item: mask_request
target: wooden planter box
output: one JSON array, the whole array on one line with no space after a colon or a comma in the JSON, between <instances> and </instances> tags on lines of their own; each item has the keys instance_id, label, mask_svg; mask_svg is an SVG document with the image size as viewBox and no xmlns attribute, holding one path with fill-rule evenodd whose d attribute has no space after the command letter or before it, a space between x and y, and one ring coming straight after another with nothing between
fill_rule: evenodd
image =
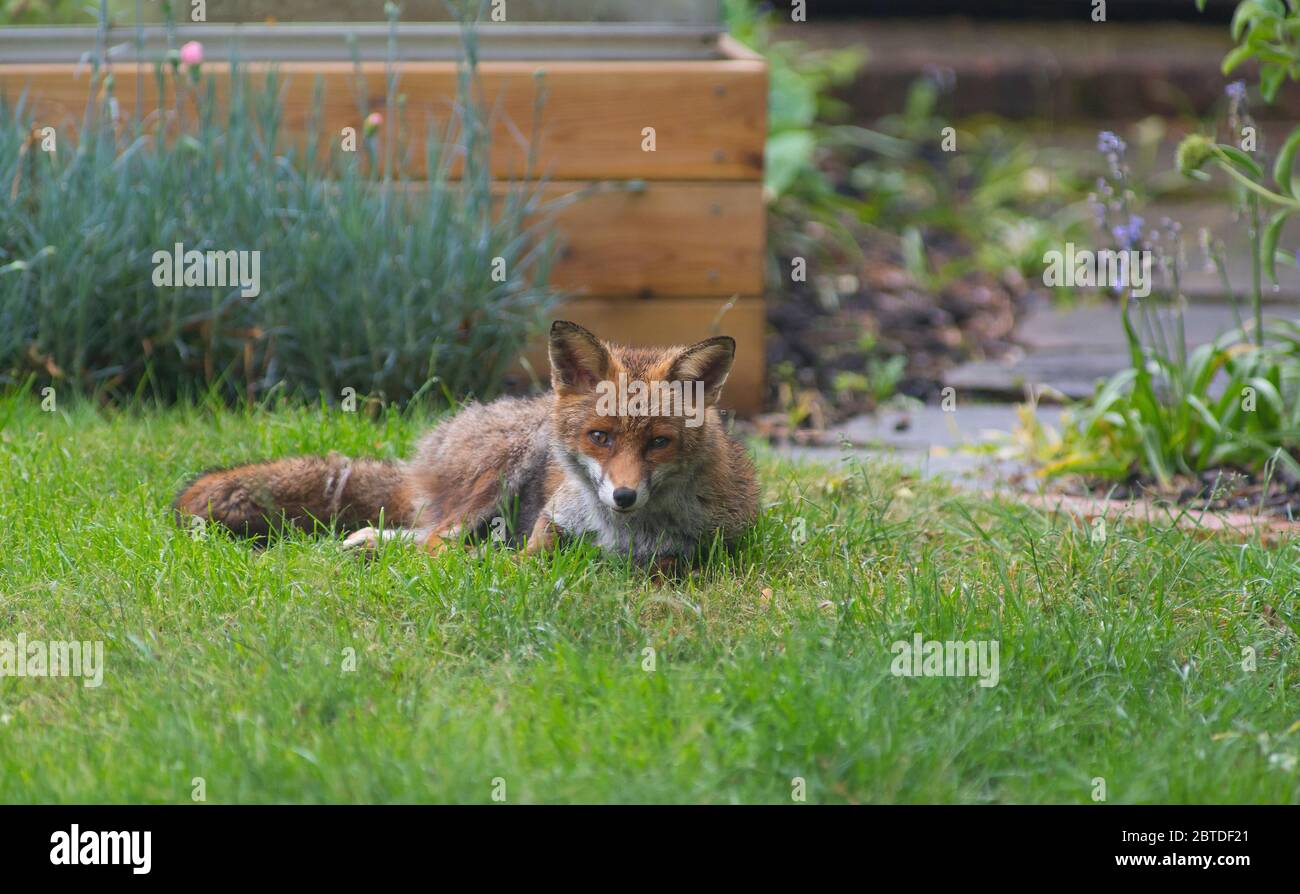
<instances>
[{"instance_id":1,"label":"wooden planter box","mask_svg":"<svg viewBox=\"0 0 1300 894\"><path fill-rule=\"evenodd\" d=\"M620 185L565 207L557 220L564 246L551 281L574 296L558 312L611 340L643 345L690 342L719 331L738 340L737 361L724 399L743 415L759 410L764 392L764 309L762 300L765 223L762 183L766 122L767 71L763 59L696 25L654 29L584 25L585 38L573 38L573 26L481 26L479 70L486 106L496 108L492 155L492 174L503 181L524 175L528 148L519 136L530 132L539 84L546 89L534 169L548 177L548 195L563 195L604 180ZM455 30L444 25L401 26L398 47L418 46L426 59L402 50L399 91L407 97L404 111L385 109L385 62L374 58L385 37L372 26L212 26L181 27L179 38L204 41L208 60L229 59L228 44L238 42L243 69L255 75L273 64L283 78L287 137L304 134L317 77L323 82L323 132L337 135L347 125L359 129L354 68L343 35L360 30L361 70L371 108L401 119L409 146L424 146L429 121L446 121L456 89ZM25 29L0 30L0 91L13 98L25 90L40 123L73 127L85 106L90 68L76 58L94 43L94 29ZM130 46L135 31L123 28L108 44L129 44L113 61L123 113L134 114L138 90L146 112L160 104L150 66L138 80ZM590 47L619 48L623 59L582 59L584 45ZM655 127L656 151L642 151L645 127ZM158 58L158 34L151 30L144 58ZM529 356L535 368L546 369L544 352L534 349ZM205 71L228 77L228 65L205 63ZM520 58L550 45L554 58ZM644 182L635 189L622 188L628 180Z\"/></svg>"}]
</instances>

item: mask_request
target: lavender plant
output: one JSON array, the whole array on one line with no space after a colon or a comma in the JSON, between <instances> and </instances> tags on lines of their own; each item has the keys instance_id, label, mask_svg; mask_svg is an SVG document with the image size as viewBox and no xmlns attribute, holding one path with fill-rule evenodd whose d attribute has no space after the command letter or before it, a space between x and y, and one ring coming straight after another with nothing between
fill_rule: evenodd
<instances>
[{"instance_id":1,"label":"lavender plant","mask_svg":"<svg viewBox=\"0 0 1300 894\"><path fill-rule=\"evenodd\" d=\"M152 65L160 96L174 96L171 107L143 120L124 120L117 110L113 74L97 68L84 124L76 138L61 133L57 153L39 151L32 111L21 101L0 107L0 180L7 198L0 206L0 377L11 383L33 379L80 391L170 400L215 392L227 398L260 399L275 391L336 400L345 387L395 400L424 392L486 395L498 390L529 335L539 330L557 296L545 285L553 250L537 181L514 184L494 196L486 116L474 88L475 32L468 25L456 110L425 146L427 181L409 181L392 112L385 135L364 108L356 116L366 152L319 151L320 89L307 136L300 146L285 138L278 77L273 73L254 83L233 59L229 95L219 104L214 81L195 56L176 50ZM189 249L260 251L261 294L246 297L237 285L155 285L153 255L178 243ZM387 110L400 109L395 65L390 58Z\"/></svg>"}]
</instances>

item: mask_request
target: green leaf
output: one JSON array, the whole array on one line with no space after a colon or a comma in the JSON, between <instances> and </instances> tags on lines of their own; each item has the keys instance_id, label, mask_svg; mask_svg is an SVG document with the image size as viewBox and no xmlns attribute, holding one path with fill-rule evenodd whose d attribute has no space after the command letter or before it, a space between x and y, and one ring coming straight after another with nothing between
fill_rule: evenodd
<instances>
[{"instance_id":1,"label":"green leaf","mask_svg":"<svg viewBox=\"0 0 1300 894\"><path fill-rule=\"evenodd\" d=\"M1282 193L1292 197L1296 196L1292 173L1297 152L1300 148L1300 125L1291 131L1278 154L1273 171L1273 178Z\"/></svg>"},{"instance_id":2,"label":"green leaf","mask_svg":"<svg viewBox=\"0 0 1300 894\"><path fill-rule=\"evenodd\" d=\"M1257 48L1256 56L1262 62L1277 64L1280 67L1285 71L1294 61L1292 57L1267 45L1262 45Z\"/></svg>"},{"instance_id":3,"label":"green leaf","mask_svg":"<svg viewBox=\"0 0 1300 894\"><path fill-rule=\"evenodd\" d=\"M1275 285L1279 284L1276 269L1276 262L1277 246L1284 223L1291 213L1291 209L1285 209L1275 213L1270 220L1264 230L1260 248L1260 259L1268 275Z\"/></svg>"},{"instance_id":4,"label":"green leaf","mask_svg":"<svg viewBox=\"0 0 1300 894\"><path fill-rule=\"evenodd\" d=\"M810 127L816 119L817 91L811 80L780 59L774 58L769 62L769 129L773 132Z\"/></svg>"},{"instance_id":5,"label":"green leaf","mask_svg":"<svg viewBox=\"0 0 1300 894\"><path fill-rule=\"evenodd\" d=\"M1249 23L1254 8L1258 5L1250 2L1239 4L1235 11L1230 24L1230 34L1234 42L1238 42Z\"/></svg>"},{"instance_id":6,"label":"green leaf","mask_svg":"<svg viewBox=\"0 0 1300 894\"><path fill-rule=\"evenodd\" d=\"M1253 49L1247 45L1242 45L1236 47L1226 54L1221 64L1221 71L1225 76L1229 74L1242 63L1253 57Z\"/></svg>"},{"instance_id":7,"label":"green leaf","mask_svg":"<svg viewBox=\"0 0 1300 894\"><path fill-rule=\"evenodd\" d=\"M1259 164L1245 152L1233 146L1224 144L1217 144L1218 150L1235 164L1257 180L1262 180L1264 173Z\"/></svg>"},{"instance_id":8,"label":"green leaf","mask_svg":"<svg viewBox=\"0 0 1300 894\"><path fill-rule=\"evenodd\" d=\"M1261 94L1267 103L1271 104L1274 100L1286 75L1286 68L1273 63L1266 63L1261 66Z\"/></svg>"},{"instance_id":9,"label":"green leaf","mask_svg":"<svg viewBox=\"0 0 1300 894\"><path fill-rule=\"evenodd\" d=\"M1249 386L1255 388L1257 392L1271 408L1281 415L1285 410L1285 402L1273 383L1260 377L1252 377L1246 382Z\"/></svg>"},{"instance_id":10,"label":"green leaf","mask_svg":"<svg viewBox=\"0 0 1300 894\"><path fill-rule=\"evenodd\" d=\"M919 229L914 226L909 226L904 229L901 240L901 246L905 267L912 276L919 282L924 282L929 276L928 261L923 238Z\"/></svg>"},{"instance_id":11,"label":"green leaf","mask_svg":"<svg viewBox=\"0 0 1300 894\"><path fill-rule=\"evenodd\" d=\"M811 168L815 146L813 135L808 130L792 130L772 135L767 141L764 177L765 192L773 198L783 195L790 189L802 171Z\"/></svg>"},{"instance_id":12,"label":"green leaf","mask_svg":"<svg viewBox=\"0 0 1300 894\"><path fill-rule=\"evenodd\" d=\"M1216 435L1222 435L1223 429L1219 421L1201 399L1194 395L1189 394L1186 399L1187 403L1195 410L1197 415L1206 426L1211 431Z\"/></svg>"},{"instance_id":13,"label":"green leaf","mask_svg":"<svg viewBox=\"0 0 1300 894\"><path fill-rule=\"evenodd\" d=\"M1269 42L1276 38L1279 30L1279 23L1274 20L1260 20L1254 24L1246 38L1246 43L1262 57L1268 52L1278 55L1277 51L1269 49Z\"/></svg>"},{"instance_id":14,"label":"green leaf","mask_svg":"<svg viewBox=\"0 0 1300 894\"><path fill-rule=\"evenodd\" d=\"M1196 347L1189 356L1187 377L1191 384L1189 389L1191 393L1198 394L1205 393L1223 365L1226 358L1226 353L1212 344L1207 344Z\"/></svg>"},{"instance_id":15,"label":"green leaf","mask_svg":"<svg viewBox=\"0 0 1300 894\"><path fill-rule=\"evenodd\" d=\"M1234 42L1240 41L1242 34L1251 23L1257 19L1264 18L1274 18L1278 17L1264 5L1256 0L1248 0L1238 6L1231 21L1230 32Z\"/></svg>"}]
</instances>

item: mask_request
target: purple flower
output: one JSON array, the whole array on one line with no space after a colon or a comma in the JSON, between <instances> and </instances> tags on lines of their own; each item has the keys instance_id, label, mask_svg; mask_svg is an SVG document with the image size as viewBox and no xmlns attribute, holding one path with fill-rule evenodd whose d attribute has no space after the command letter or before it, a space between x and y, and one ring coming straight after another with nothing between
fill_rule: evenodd
<instances>
[{"instance_id":1,"label":"purple flower","mask_svg":"<svg viewBox=\"0 0 1300 894\"><path fill-rule=\"evenodd\" d=\"M1088 198L1088 204L1094 215L1097 228L1103 228L1105 223L1106 213L1106 207L1105 203L1099 200L1096 193L1091 193Z\"/></svg>"},{"instance_id":2,"label":"purple flower","mask_svg":"<svg viewBox=\"0 0 1300 894\"><path fill-rule=\"evenodd\" d=\"M1127 225L1119 225L1112 228L1112 233L1117 243L1126 249L1140 243L1142 236L1143 219L1136 215L1130 215Z\"/></svg>"},{"instance_id":3,"label":"purple flower","mask_svg":"<svg viewBox=\"0 0 1300 894\"><path fill-rule=\"evenodd\" d=\"M1241 80L1229 83L1224 90L1228 98L1237 101L1245 101L1247 90L1245 82Z\"/></svg>"},{"instance_id":4,"label":"purple flower","mask_svg":"<svg viewBox=\"0 0 1300 894\"><path fill-rule=\"evenodd\" d=\"M1113 132L1109 131L1101 131L1098 137L1098 151L1104 154L1122 154L1126 149L1126 143Z\"/></svg>"}]
</instances>

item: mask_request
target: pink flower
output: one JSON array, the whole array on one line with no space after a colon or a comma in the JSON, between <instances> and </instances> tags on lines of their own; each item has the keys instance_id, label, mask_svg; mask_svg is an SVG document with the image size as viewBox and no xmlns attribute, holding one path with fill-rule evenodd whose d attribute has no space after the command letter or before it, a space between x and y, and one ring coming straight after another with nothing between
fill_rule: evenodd
<instances>
[{"instance_id":1,"label":"pink flower","mask_svg":"<svg viewBox=\"0 0 1300 894\"><path fill-rule=\"evenodd\" d=\"M365 120L364 131L366 136L373 136L383 124L383 117L381 113L376 111L369 114Z\"/></svg>"},{"instance_id":2,"label":"pink flower","mask_svg":"<svg viewBox=\"0 0 1300 894\"><path fill-rule=\"evenodd\" d=\"M195 41L191 41L184 44L180 49L180 61L184 64L190 66L198 66L203 62L204 54L202 43Z\"/></svg>"}]
</instances>

